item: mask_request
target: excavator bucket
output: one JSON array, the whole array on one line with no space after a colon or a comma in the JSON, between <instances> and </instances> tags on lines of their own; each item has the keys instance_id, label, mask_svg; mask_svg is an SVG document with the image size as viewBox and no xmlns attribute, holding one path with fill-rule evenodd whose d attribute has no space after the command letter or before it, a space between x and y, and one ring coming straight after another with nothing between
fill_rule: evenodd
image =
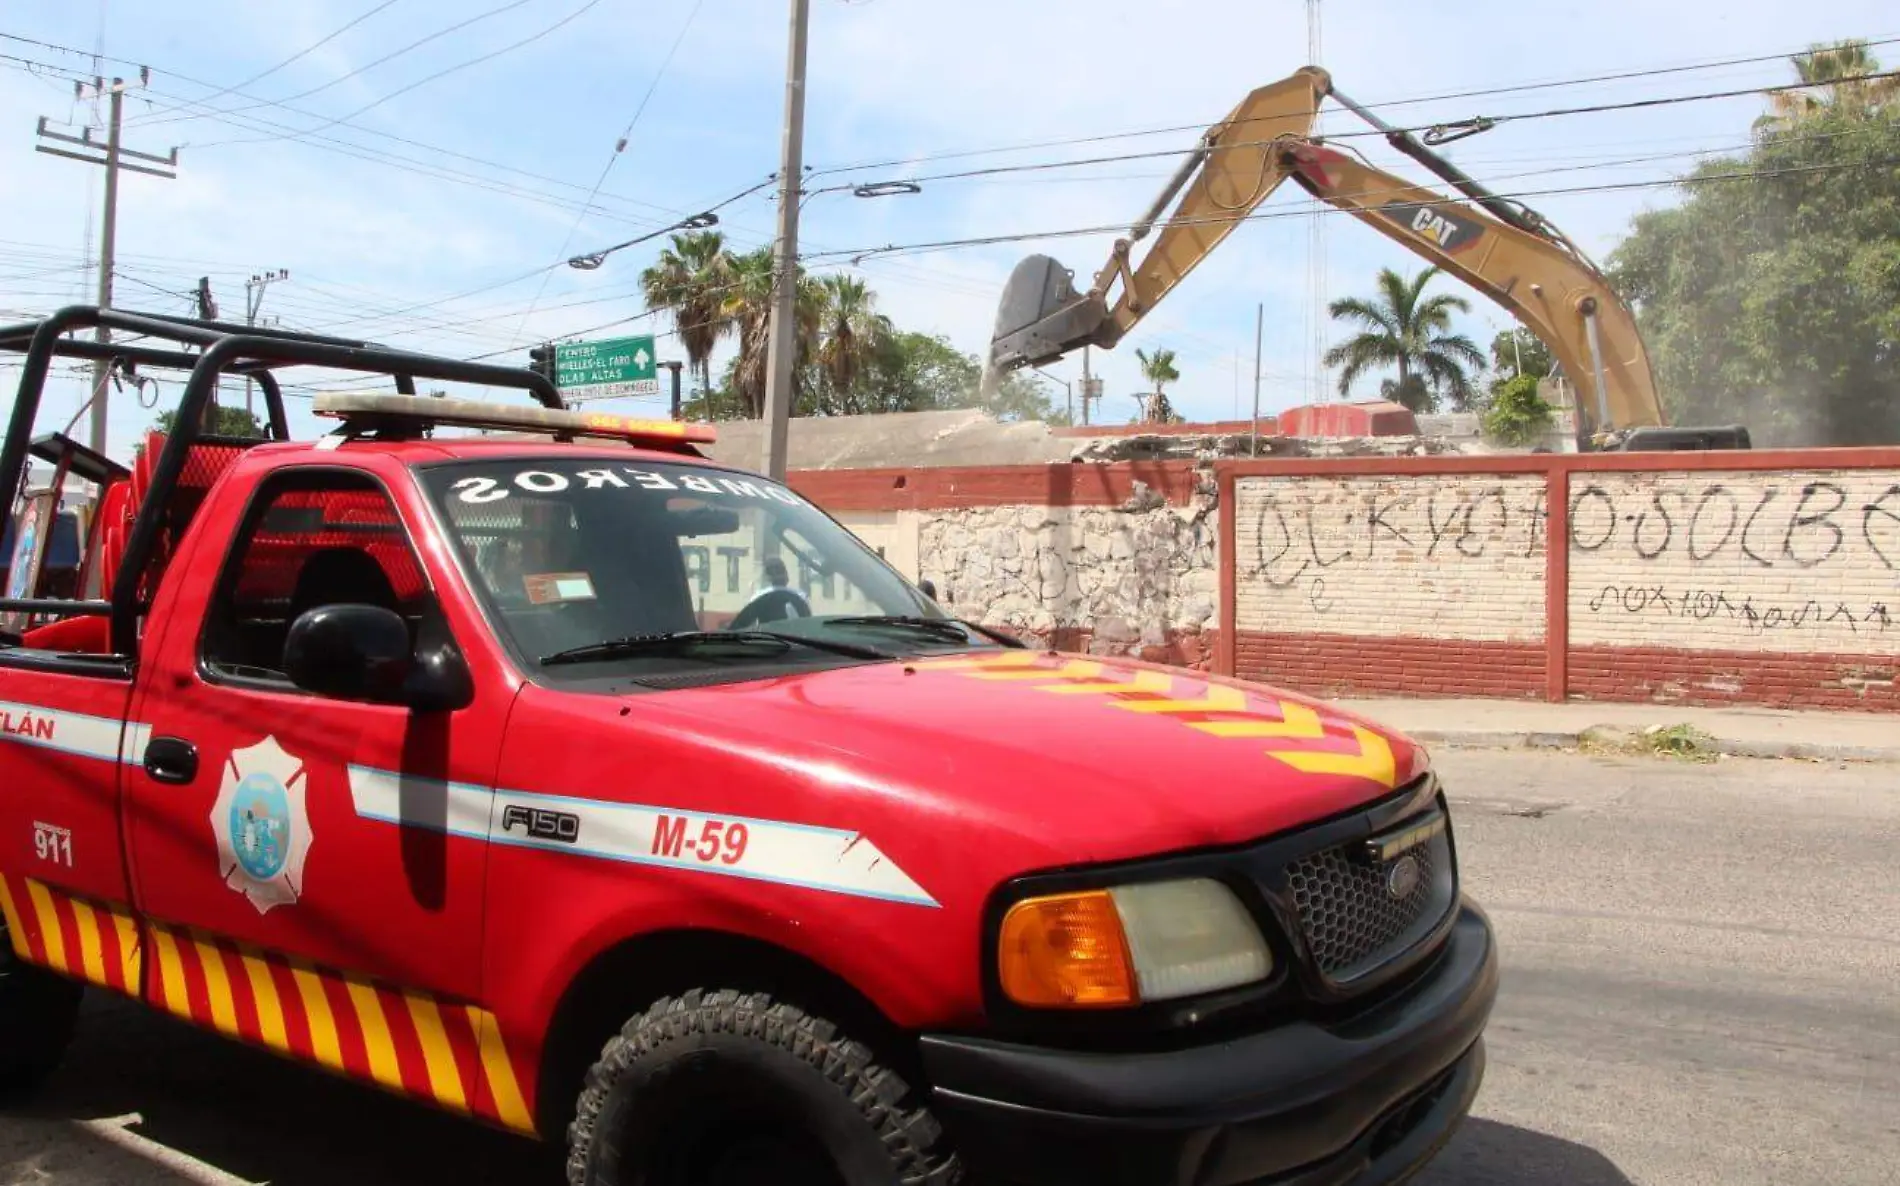
<instances>
[{"instance_id":1,"label":"excavator bucket","mask_svg":"<svg viewBox=\"0 0 1900 1186\"><path fill-rule=\"evenodd\" d=\"M1049 256L1037 254L1022 260L1013 271L1003 291L994 328L990 356L984 372L983 395L993 395L1004 371L1054 360L1075 347L1091 342L1107 317L1107 307L1101 296L1078 293L1073 284L1073 273Z\"/></svg>"}]
</instances>

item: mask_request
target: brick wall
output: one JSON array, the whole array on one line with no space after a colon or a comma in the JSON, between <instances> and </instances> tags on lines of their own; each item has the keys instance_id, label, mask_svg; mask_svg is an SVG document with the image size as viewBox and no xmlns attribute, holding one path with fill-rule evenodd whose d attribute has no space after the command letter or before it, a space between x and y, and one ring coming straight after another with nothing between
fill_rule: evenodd
<instances>
[{"instance_id":1,"label":"brick wall","mask_svg":"<svg viewBox=\"0 0 1900 1186\"><path fill-rule=\"evenodd\" d=\"M1803 704L1855 708L1897 704L1893 683L1900 646L1900 472L1806 468L1758 472L1574 474L1572 480L1569 602L1570 692L1573 696Z\"/></svg>"},{"instance_id":2,"label":"brick wall","mask_svg":"<svg viewBox=\"0 0 1900 1186\"><path fill-rule=\"evenodd\" d=\"M1327 693L1525 696L1858 709L1900 708L1900 450L1817 450L1794 453L1589 455L1231 463L1223 467L1221 491L1232 503L1233 571L1224 575L1224 618L1233 639L1221 665L1236 674Z\"/></svg>"},{"instance_id":3,"label":"brick wall","mask_svg":"<svg viewBox=\"0 0 1900 1186\"><path fill-rule=\"evenodd\" d=\"M1541 695L1545 678L1546 479L1538 474L1451 474L1338 476L1296 475L1241 477L1233 485L1236 668L1327 693L1428 692L1438 686L1472 695Z\"/></svg>"}]
</instances>

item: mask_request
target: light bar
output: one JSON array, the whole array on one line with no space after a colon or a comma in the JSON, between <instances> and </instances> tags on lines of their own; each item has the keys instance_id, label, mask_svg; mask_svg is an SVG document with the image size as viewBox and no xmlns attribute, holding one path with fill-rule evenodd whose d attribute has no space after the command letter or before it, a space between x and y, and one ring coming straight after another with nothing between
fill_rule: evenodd
<instances>
[{"instance_id":1,"label":"light bar","mask_svg":"<svg viewBox=\"0 0 1900 1186\"><path fill-rule=\"evenodd\" d=\"M713 444L717 433L711 424L635 418L605 413L550 409L535 406L498 404L492 402L380 393L327 393L314 397L313 413L346 421L401 421L416 425L439 425L615 439L637 444L678 443Z\"/></svg>"}]
</instances>

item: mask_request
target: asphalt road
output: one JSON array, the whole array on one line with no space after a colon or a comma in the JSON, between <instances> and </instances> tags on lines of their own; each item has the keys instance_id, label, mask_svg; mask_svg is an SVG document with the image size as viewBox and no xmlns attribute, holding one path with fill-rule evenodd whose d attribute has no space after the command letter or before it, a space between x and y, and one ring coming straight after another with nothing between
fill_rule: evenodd
<instances>
[{"instance_id":1,"label":"asphalt road","mask_svg":"<svg viewBox=\"0 0 1900 1186\"><path fill-rule=\"evenodd\" d=\"M1454 791L1457 833L1468 886L1492 913L1504 950L1504 982L1490 1034L1491 1067L1473 1118L1418 1186L1769 1186L1890 1186L1900 1178L1900 767L1733 761L1709 765L1542 754L1445 752L1439 763ZM95 1008L63 1071L31 1111L0 1115L0 1185L133 1186L267 1181L282 1186L433 1186L560 1182L559 1155L252 1052L123 1005Z\"/></svg>"}]
</instances>

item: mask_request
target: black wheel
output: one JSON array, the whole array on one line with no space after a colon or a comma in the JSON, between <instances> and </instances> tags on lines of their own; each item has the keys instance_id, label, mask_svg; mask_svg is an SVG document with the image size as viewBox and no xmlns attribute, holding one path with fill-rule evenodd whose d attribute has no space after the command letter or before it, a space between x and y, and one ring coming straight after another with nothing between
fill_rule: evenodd
<instances>
[{"instance_id":1,"label":"black wheel","mask_svg":"<svg viewBox=\"0 0 1900 1186\"><path fill-rule=\"evenodd\" d=\"M909 1088L895 1073L875 1062L870 1048L841 1034L833 1024L760 994L693 990L677 998L665 998L626 1024L589 1071L569 1133L569 1186L951 1186L961 1180L960 1166L942 1145L940 1127L926 1109L907 1099Z\"/></svg>"},{"instance_id":2,"label":"black wheel","mask_svg":"<svg viewBox=\"0 0 1900 1186\"><path fill-rule=\"evenodd\" d=\"M16 1099L32 1092L58 1065L72 1037L84 986L19 961L0 927L0 1098Z\"/></svg>"}]
</instances>

